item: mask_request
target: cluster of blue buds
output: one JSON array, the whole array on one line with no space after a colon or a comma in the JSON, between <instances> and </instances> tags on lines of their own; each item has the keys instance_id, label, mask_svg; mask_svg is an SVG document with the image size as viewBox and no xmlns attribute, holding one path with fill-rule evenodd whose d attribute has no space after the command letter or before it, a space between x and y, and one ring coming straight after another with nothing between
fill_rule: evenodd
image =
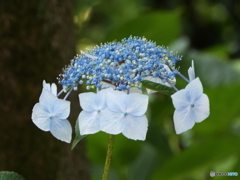
<instances>
[{"instance_id":1,"label":"cluster of blue buds","mask_svg":"<svg viewBox=\"0 0 240 180\"><path fill-rule=\"evenodd\" d=\"M134 86L141 90L141 81L150 76L156 78L160 78L164 82L172 82L177 72L175 69L175 65L181 58L174 53L161 46L157 46L154 42L146 40L146 38L130 37L128 39L124 39L120 42L113 42L100 45L95 47L90 51L86 53L82 52L72 60L70 65L63 70L63 72L58 79L59 83L62 84L65 92L69 90L70 88L77 89L77 86L85 81L88 89L94 88L95 87L99 89L104 88L102 84L104 82L114 85L117 90L127 90Z\"/></svg>"}]
</instances>

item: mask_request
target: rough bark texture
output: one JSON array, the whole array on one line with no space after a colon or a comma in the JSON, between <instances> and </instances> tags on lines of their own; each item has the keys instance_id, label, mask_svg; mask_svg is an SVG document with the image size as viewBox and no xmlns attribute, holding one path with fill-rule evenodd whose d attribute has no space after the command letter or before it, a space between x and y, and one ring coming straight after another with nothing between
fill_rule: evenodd
<instances>
[{"instance_id":1,"label":"rough bark texture","mask_svg":"<svg viewBox=\"0 0 240 180\"><path fill-rule=\"evenodd\" d=\"M10 0L8 1L0 1L0 101L0 171L14 171L20 174L28 180L57 180L78 179L85 180L89 179L88 163L84 154L85 150L84 141L76 147L74 151L70 151L70 145L56 139L48 132L44 132L39 129L32 123L31 116L32 108L38 100L42 87L42 81L44 78L48 82L57 82L56 78L65 64L68 64L75 54L75 29L73 21L73 13L74 1L41 0L35 1L24 0L20 1L16 0ZM72 116L68 118L74 128L78 112L71 111ZM77 102L77 95L73 102L72 100L71 107L80 105Z\"/></svg>"}]
</instances>

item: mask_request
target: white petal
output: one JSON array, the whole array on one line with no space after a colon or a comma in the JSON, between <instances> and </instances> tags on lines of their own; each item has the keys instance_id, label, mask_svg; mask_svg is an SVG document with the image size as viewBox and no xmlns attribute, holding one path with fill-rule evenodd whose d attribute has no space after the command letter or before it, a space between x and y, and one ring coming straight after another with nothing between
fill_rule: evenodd
<instances>
[{"instance_id":1,"label":"white petal","mask_svg":"<svg viewBox=\"0 0 240 180\"><path fill-rule=\"evenodd\" d=\"M84 111L90 112L98 110L98 108L96 104L96 96L98 96L94 93L90 92L86 93L83 93L79 94L79 97L80 105Z\"/></svg>"},{"instance_id":2,"label":"white petal","mask_svg":"<svg viewBox=\"0 0 240 180\"><path fill-rule=\"evenodd\" d=\"M106 108L106 109L102 111L102 115L100 125L100 130L110 134L118 134L122 132L122 120L124 116L124 114L122 113L117 113L113 112Z\"/></svg>"},{"instance_id":3,"label":"white petal","mask_svg":"<svg viewBox=\"0 0 240 180\"><path fill-rule=\"evenodd\" d=\"M103 89L97 93L97 96L95 100L97 108L101 110L105 109L107 105L106 104L106 99L109 95L109 92L111 92L114 90L111 88L106 88L108 89Z\"/></svg>"},{"instance_id":4,"label":"white petal","mask_svg":"<svg viewBox=\"0 0 240 180\"><path fill-rule=\"evenodd\" d=\"M136 93L132 93L132 94L127 95L127 98L125 102L126 104L126 112L134 116L141 116L146 112L148 104L148 96L146 95Z\"/></svg>"},{"instance_id":5,"label":"white petal","mask_svg":"<svg viewBox=\"0 0 240 180\"><path fill-rule=\"evenodd\" d=\"M50 92L51 91L50 84L48 82L47 84L45 80L43 80L43 88L49 91Z\"/></svg>"},{"instance_id":6,"label":"white petal","mask_svg":"<svg viewBox=\"0 0 240 180\"><path fill-rule=\"evenodd\" d=\"M33 106L32 119L35 125L40 129L44 131L49 131L50 129L50 121L49 117L48 112L47 112L41 107L40 103L36 103L34 107Z\"/></svg>"},{"instance_id":7,"label":"white petal","mask_svg":"<svg viewBox=\"0 0 240 180\"><path fill-rule=\"evenodd\" d=\"M62 141L69 143L71 142L72 134L72 129L71 125L68 120L64 119L64 120L55 118L50 121L51 122L50 131L54 137Z\"/></svg>"},{"instance_id":8,"label":"white petal","mask_svg":"<svg viewBox=\"0 0 240 180\"><path fill-rule=\"evenodd\" d=\"M55 101L55 100L59 99L58 98L52 94L52 93L47 90L43 88L42 92L39 99L40 104L44 107L50 112L54 111L53 110L52 107L53 109L53 105Z\"/></svg>"},{"instance_id":9,"label":"white petal","mask_svg":"<svg viewBox=\"0 0 240 180\"><path fill-rule=\"evenodd\" d=\"M195 101L197 99L202 95L203 91L202 83L201 82L199 78L197 78L195 79L188 84L185 89L189 91L190 93L191 102Z\"/></svg>"},{"instance_id":10,"label":"white petal","mask_svg":"<svg viewBox=\"0 0 240 180\"><path fill-rule=\"evenodd\" d=\"M55 83L52 83L51 88L51 93L56 96L57 96L57 87Z\"/></svg>"},{"instance_id":11,"label":"white petal","mask_svg":"<svg viewBox=\"0 0 240 180\"><path fill-rule=\"evenodd\" d=\"M126 100L128 96L126 93L118 91L112 91L108 93L108 96L106 100L107 104L107 108L108 107L110 111L121 113L127 112L126 111Z\"/></svg>"},{"instance_id":12,"label":"white petal","mask_svg":"<svg viewBox=\"0 0 240 180\"><path fill-rule=\"evenodd\" d=\"M54 101L53 108L53 112L51 112L52 116L55 116L60 119L65 119L69 116L70 112L70 102L65 100L59 99L58 99Z\"/></svg>"},{"instance_id":13,"label":"white petal","mask_svg":"<svg viewBox=\"0 0 240 180\"><path fill-rule=\"evenodd\" d=\"M194 104L193 110L195 114L196 118L195 121L197 122L201 122L205 119L210 115L209 100L206 94L203 94Z\"/></svg>"},{"instance_id":14,"label":"white petal","mask_svg":"<svg viewBox=\"0 0 240 180\"><path fill-rule=\"evenodd\" d=\"M195 116L192 110L191 111L191 107L185 109L180 111L176 110L175 109L174 116L174 124L177 135L178 134L182 133L190 129L194 126L195 122Z\"/></svg>"},{"instance_id":15,"label":"white petal","mask_svg":"<svg viewBox=\"0 0 240 180\"><path fill-rule=\"evenodd\" d=\"M148 121L146 116L145 115L141 116L134 116L128 115L124 117L123 122L122 129L123 127L122 134L125 136L130 139L137 140L145 140L148 127Z\"/></svg>"},{"instance_id":16,"label":"white petal","mask_svg":"<svg viewBox=\"0 0 240 180\"><path fill-rule=\"evenodd\" d=\"M98 112L94 111L96 112L90 112L82 111L79 115L78 120L79 124L79 128L80 132L81 135L92 134L96 133L100 131L100 120Z\"/></svg>"},{"instance_id":17,"label":"white petal","mask_svg":"<svg viewBox=\"0 0 240 180\"><path fill-rule=\"evenodd\" d=\"M189 106L191 105L190 99L190 95L188 91L185 89L183 89L178 91L172 95L171 96L173 103L174 106L176 110L180 110L184 109Z\"/></svg>"},{"instance_id":18,"label":"white petal","mask_svg":"<svg viewBox=\"0 0 240 180\"><path fill-rule=\"evenodd\" d=\"M194 66L194 62L192 59L192 65L188 70L189 80L192 81L195 79L195 73Z\"/></svg>"},{"instance_id":19,"label":"white petal","mask_svg":"<svg viewBox=\"0 0 240 180\"><path fill-rule=\"evenodd\" d=\"M55 96L57 96L57 87L55 83L51 83L53 84L51 86L50 83L46 83L45 79L44 81L43 79L43 88L48 91L50 92Z\"/></svg>"}]
</instances>

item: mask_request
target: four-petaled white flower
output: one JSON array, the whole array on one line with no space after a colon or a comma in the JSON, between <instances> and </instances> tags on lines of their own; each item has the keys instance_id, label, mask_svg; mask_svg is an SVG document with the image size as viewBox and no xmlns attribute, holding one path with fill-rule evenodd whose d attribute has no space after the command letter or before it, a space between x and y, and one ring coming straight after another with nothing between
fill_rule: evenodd
<instances>
[{"instance_id":1,"label":"four-petaled white flower","mask_svg":"<svg viewBox=\"0 0 240 180\"><path fill-rule=\"evenodd\" d=\"M66 118L69 116L70 110L70 102L65 100L58 99L55 95L56 95L55 90L55 83L51 86L53 91L49 91L50 85L46 84L44 80L43 84L45 83L44 87L41 94L39 101L39 103L36 103L32 111L32 119L35 125L39 128L44 131L50 131L53 136L58 139L65 142L69 143L71 142L72 130L71 126L69 122Z\"/></svg>"},{"instance_id":2,"label":"four-petaled white flower","mask_svg":"<svg viewBox=\"0 0 240 180\"><path fill-rule=\"evenodd\" d=\"M112 91L111 87L100 91L96 94L91 92L78 94L80 95L79 96L80 106L81 106L83 110L79 115L78 119L80 132L81 135L92 134L93 134L100 131L100 123L102 118L101 118L103 113L102 112L106 107L106 97L109 91Z\"/></svg>"},{"instance_id":3,"label":"four-petaled white flower","mask_svg":"<svg viewBox=\"0 0 240 180\"><path fill-rule=\"evenodd\" d=\"M192 65L193 66L189 67L188 71L189 79L190 82L194 80L195 78L195 73L194 66L194 62L192 59Z\"/></svg>"},{"instance_id":4,"label":"four-petaled white flower","mask_svg":"<svg viewBox=\"0 0 240 180\"><path fill-rule=\"evenodd\" d=\"M117 134L121 133L125 136L130 139L137 140L145 140L148 125L148 121L146 116L144 115L147 109L148 103L148 96L136 93L128 94L124 92L116 91L109 91L106 99L107 107L103 112L101 121L100 126L101 131L111 134Z\"/></svg>"},{"instance_id":5,"label":"four-petaled white flower","mask_svg":"<svg viewBox=\"0 0 240 180\"><path fill-rule=\"evenodd\" d=\"M198 77L197 79L192 80L186 87L186 88L181 90L177 92L171 96L175 110L173 120L174 118L174 123L175 129L177 134L179 134L186 131L190 129L194 126L195 122L201 122L208 117L210 113L209 110L209 100L206 94L203 94L203 88L201 82Z\"/></svg>"}]
</instances>

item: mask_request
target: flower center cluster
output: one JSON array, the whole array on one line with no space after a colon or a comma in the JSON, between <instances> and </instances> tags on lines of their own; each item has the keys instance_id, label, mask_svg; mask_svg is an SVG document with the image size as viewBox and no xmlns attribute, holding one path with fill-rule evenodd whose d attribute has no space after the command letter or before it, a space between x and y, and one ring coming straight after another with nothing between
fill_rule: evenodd
<instances>
[{"instance_id":1,"label":"flower center cluster","mask_svg":"<svg viewBox=\"0 0 240 180\"><path fill-rule=\"evenodd\" d=\"M78 55L72 60L70 65L63 70L63 72L58 79L59 83L62 84L66 92L72 86L75 90L77 86L85 81L88 89L96 87L100 89L103 88L102 82L106 82L114 85L117 90L126 90L132 87L137 87L141 90L141 82L145 77L150 76L160 78L164 80L173 80L176 74L175 71L175 63L181 59L172 52L161 46L156 46L156 44L143 38L135 37L131 37L127 39L124 39L120 42L113 42L94 47L90 52Z\"/></svg>"}]
</instances>

